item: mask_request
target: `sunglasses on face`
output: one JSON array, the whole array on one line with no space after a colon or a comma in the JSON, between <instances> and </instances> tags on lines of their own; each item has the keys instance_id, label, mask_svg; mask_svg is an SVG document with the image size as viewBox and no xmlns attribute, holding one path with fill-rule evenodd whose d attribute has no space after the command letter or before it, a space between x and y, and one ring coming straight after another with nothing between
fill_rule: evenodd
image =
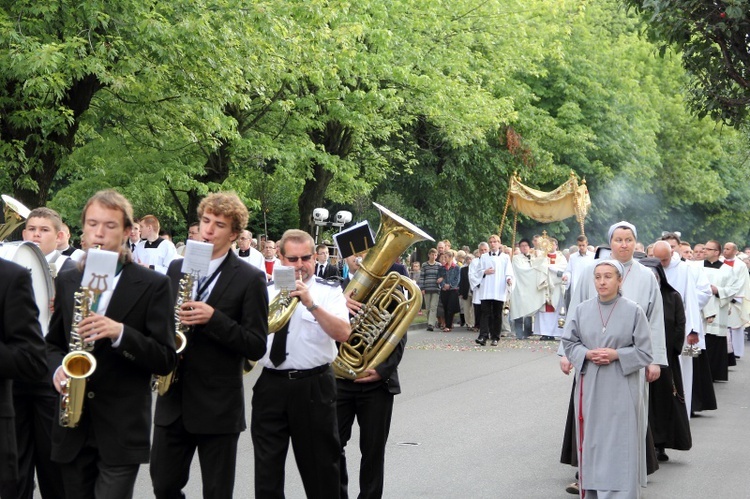
<instances>
[{"instance_id":1,"label":"sunglasses on face","mask_svg":"<svg viewBox=\"0 0 750 499\"><path fill-rule=\"evenodd\" d=\"M304 262L310 261L313 256L312 254L307 254L309 255L299 256L301 257L295 256L289 257L285 257L286 260L292 263L296 263L298 260L302 260Z\"/></svg>"}]
</instances>

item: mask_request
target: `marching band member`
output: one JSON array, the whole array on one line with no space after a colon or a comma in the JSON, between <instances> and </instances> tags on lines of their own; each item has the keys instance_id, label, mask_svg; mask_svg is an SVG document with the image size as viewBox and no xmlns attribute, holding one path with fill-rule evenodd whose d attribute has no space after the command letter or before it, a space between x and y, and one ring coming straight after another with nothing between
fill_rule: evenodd
<instances>
[{"instance_id":1,"label":"marching band member","mask_svg":"<svg viewBox=\"0 0 750 499\"><path fill-rule=\"evenodd\" d=\"M338 356L335 341L343 342L347 340L351 331L345 298L338 283L316 279L314 275L315 245L311 236L302 230L287 230L280 241L281 265L294 267L298 280L291 296L300 300L286 327L268 337L268 353L260 360L263 370L254 388L251 430L254 445L255 481L255 495L258 499L284 497L285 462L290 439L307 497L316 498L339 498L339 467L340 447L336 416L336 384L330 363ZM268 294L273 298L279 291L272 283Z\"/></svg>"},{"instance_id":2,"label":"marching band member","mask_svg":"<svg viewBox=\"0 0 750 499\"><path fill-rule=\"evenodd\" d=\"M91 314L78 323L78 331L84 340L95 342L93 353L98 365L88 379L82 416L77 427L64 427L55 423L52 430L52 460L60 463L66 497L79 499L100 498L132 498L139 465L149 460L151 422L151 373L168 374L175 366L174 328L168 277L131 263L125 244L133 223L132 207L129 201L114 190L103 190L96 193L85 205L82 218L83 238L87 247L99 246L105 250L119 253L118 271L114 279L114 289L103 291ZM64 355L68 353L74 312L74 293L81 287L82 272L76 268L59 274L56 283L55 305L47 340L55 388L60 392L62 382L68 379L61 365Z\"/></svg>"},{"instance_id":3,"label":"marching band member","mask_svg":"<svg viewBox=\"0 0 750 499\"><path fill-rule=\"evenodd\" d=\"M176 381L164 396L159 397L156 407L154 438L150 469L155 496L160 499L185 497L181 491L188 481L191 462L197 448L200 461L204 498L232 498L239 434L246 429L244 391L242 378L245 359L257 360L265 353L268 317L268 299L264 272L241 261L230 248L247 224L248 212L238 197L231 193L214 193L203 199L198 208L201 239L213 244L209 273L196 284L195 299L182 304L179 316L181 324L194 327L186 334L187 345L179 361ZM178 290L182 261L172 262L168 271L174 290Z\"/></svg>"},{"instance_id":4,"label":"marching band member","mask_svg":"<svg viewBox=\"0 0 750 499\"><path fill-rule=\"evenodd\" d=\"M30 274L26 269L14 263L0 259L0 434L4 436L0 441L0 499L14 499L18 494L18 453L16 448L14 406L12 395L12 383L21 380L31 382L40 380L47 372L44 341L38 317L39 311L34 299Z\"/></svg>"}]
</instances>

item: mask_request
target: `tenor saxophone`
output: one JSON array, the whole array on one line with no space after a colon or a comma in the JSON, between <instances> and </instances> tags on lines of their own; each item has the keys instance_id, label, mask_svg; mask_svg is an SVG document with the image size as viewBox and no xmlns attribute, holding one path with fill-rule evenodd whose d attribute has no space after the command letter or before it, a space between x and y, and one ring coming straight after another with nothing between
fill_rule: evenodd
<instances>
[{"instance_id":1,"label":"tenor saxophone","mask_svg":"<svg viewBox=\"0 0 750 499\"><path fill-rule=\"evenodd\" d=\"M79 325L81 321L90 315L92 302L94 294L89 287L81 287L74 295L74 313L69 342L69 353L62 359L62 369L69 379L61 382L59 424L64 427L71 428L77 427L83 412L83 408L87 379L96 370L96 358L86 350L92 342L84 342L79 333Z\"/></svg>"},{"instance_id":2,"label":"tenor saxophone","mask_svg":"<svg viewBox=\"0 0 750 499\"><path fill-rule=\"evenodd\" d=\"M179 283L179 288L174 309L175 331L175 341L177 358L177 362L174 369L168 375L154 375L152 378L152 390L157 392L160 396L166 394L170 388L177 380L177 372L179 364L179 356L184 350L187 344L186 334L189 327L182 323L180 319L181 306L185 303L191 300L195 279L195 274L184 273Z\"/></svg>"}]
</instances>

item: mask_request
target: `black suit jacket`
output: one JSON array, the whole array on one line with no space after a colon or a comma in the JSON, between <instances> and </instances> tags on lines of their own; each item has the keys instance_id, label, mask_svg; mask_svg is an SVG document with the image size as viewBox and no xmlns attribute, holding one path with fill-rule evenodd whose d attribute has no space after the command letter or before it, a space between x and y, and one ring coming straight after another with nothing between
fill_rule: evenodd
<instances>
[{"instance_id":1,"label":"black suit jacket","mask_svg":"<svg viewBox=\"0 0 750 499\"><path fill-rule=\"evenodd\" d=\"M466 299L470 291L470 285L468 272L469 270L469 265L463 265L460 270L459 288L458 286L460 298Z\"/></svg>"},{"instance_id":2,"label":"black suit jacket","mask_svg":"<svg viewBox=\"0 0 750 499\"><path fill-rule=\"evenodd\" d=\"M268 297L265 273L241 261L234 252L230 251L206 303L214 308L214 314L207 324L196 327L187 333L187 345L181 356L178 368L178 380L164 396L158 398L154 424L167 427L181 416L185 429L192 433L203 434L237 433L246 429L243 378L243 367L245 359L258 360L265 354L268 330ZM175 298L181 273L181 261L173 261L167 275L172 279Z\"/></svg>"},{"instance_id":3,"label":"black suit jacket","mask_svg":"<svg viewBox=\"0 0 750 499\"><path fill-rule=\"evenodd\" d=\"M33 294L31 277L27 269L9 261L0 259L0 450L0 481L10 481L18 479L18 467L14 425L14 410L12 392L13 380L35 381L42 378L46 371L45 345L38 319L39 313Z\"/></svg>"},{"instance_id":4,"label":"black suit jacket","mask_svg":"<svg viewBox=\"0 0 750 499\"><path fill-rule=\"evenodd\" d=\"M12 399L12 380L38 381L43 377L47 369L46 365L45 346L40 325L38 321L39 311L34 299L30 274L25 268L6 260L0 259L0 309L2 313L0 320L0 418L12 418L14 414ZM6 442L7 438L0 438L0 450Z\"/></svg>"},{"instance_id":5,"label":"black suit jacket","mask_svg":"<svg viewBox=\"0 0 750 499\"><path fill-rule=\"evenodd\" d=\"M54 461L68 463L75 459L91 433L95 436L100 455L108 464L117 465L144 463L149 460L152 403L151 380L152 374L168 374L174 367L176 359L174 341L174 324L170 282L165 276L135 264L125 264L106 311L106 316L125 325L119 348L113 348L110 339L97 340L93 353L97 361L96 369L87 382L82 418L77 428L65 428L54 423L52 433L52 457ZM52 359L50 371L52 376L69 349L69 336L73 318L74 294L80 286L82 273L78 268L60 273L56 280L55 306L47 338L47 347Z\"/></svg>"},{"instance_id":6,"label":"black suit jacket","mask_svg":"<svg viewBox=\"0 0 750 499\"><path fill-rule=\"evenodd\" d=\"M341 276L339 270L338 265L332 264L329 261L324 269L322 278L327 280L333 278L340 278ZM315 270L317 270L318 262L316 262L315 266ZM317 277L317 271L316 274Z\"/></svg>"}]
</instances>

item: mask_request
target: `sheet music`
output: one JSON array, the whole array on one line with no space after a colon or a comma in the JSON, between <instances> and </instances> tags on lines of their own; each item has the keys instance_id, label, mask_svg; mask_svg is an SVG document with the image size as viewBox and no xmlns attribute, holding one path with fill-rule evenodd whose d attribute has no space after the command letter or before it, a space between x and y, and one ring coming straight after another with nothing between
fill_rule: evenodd
<instances>
[{"instance_id":1,"label":"sheet music","mask_svg":"<svg viewBox=\"0 0 750 499\"><path fill-rule=\"evenodd\" d=\"M191 240L186 241L186 248L182 265L181 272L185 274L193 274L199 276L207 276L213 250L213 244Z\"/></svg>"},{"instance_id":2,"label":"sheet music","mask_svg":"<svg viewBox=\"0 0 750 499\"><path fill-rule=\"evenodd\" d=\"M103 292L114 288L114 282L119 254L115 252L92 248L88 250L85 267L82 278L81 285L99 292Z\"/></svg>"},{"instance_id":3,"label":"sheet music","mask_svg":"<svg viewBox=\"0 0 750 499\"><path fill-rule=\"evenodd\" d=\"M273 274L274 287L279 290L287 290L292 291L296 289L296 279L294 267L288 266L274 265Z\"/></svg>"}]
</instances>

